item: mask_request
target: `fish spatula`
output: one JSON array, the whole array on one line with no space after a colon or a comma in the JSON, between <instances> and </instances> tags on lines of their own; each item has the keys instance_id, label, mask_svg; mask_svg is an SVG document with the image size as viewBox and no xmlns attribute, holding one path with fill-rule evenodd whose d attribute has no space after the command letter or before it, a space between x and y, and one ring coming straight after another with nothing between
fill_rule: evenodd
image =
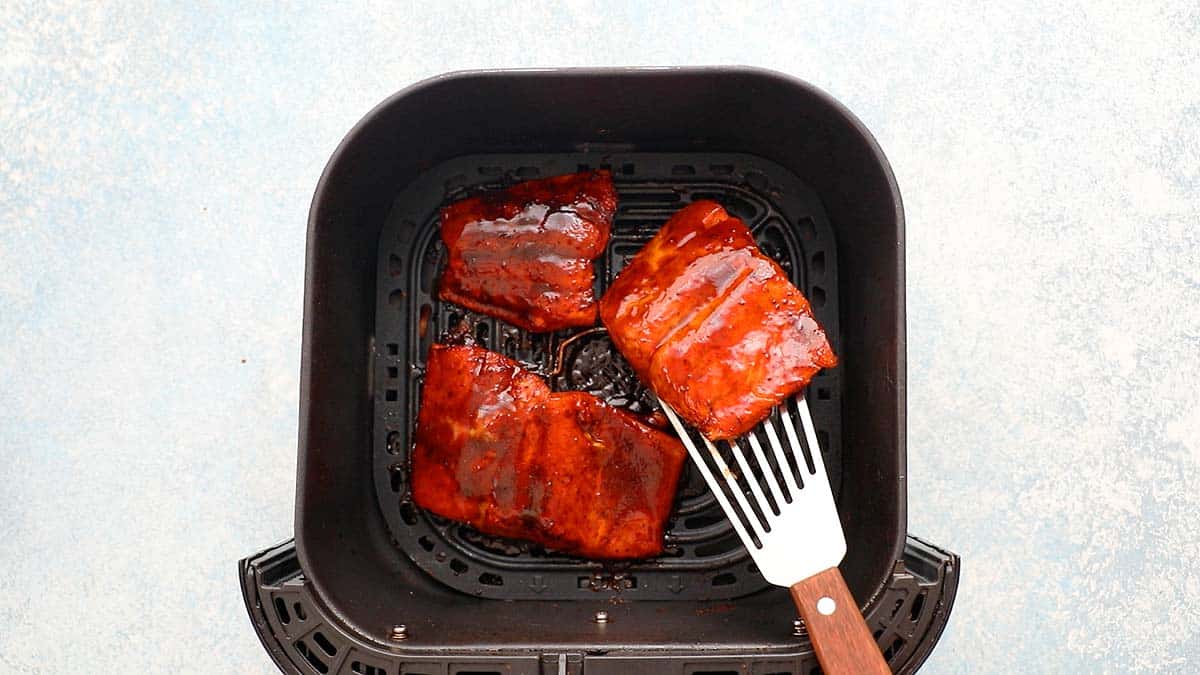
<instances>
[{"instance_id":1,"label":"fish spatula","mask_svg":"<svg viewBox=\"0 0 1200 675\"><path fill-rule=\"evenodd\" d=\"M669 406L659 402L764 578L770 583L789 588L824 672L830 675L891 673L838 567L846 552L846 543L804 394L795 397L796 413L803 428L804 447L786 402L748 434L727 443L726 453L735 460L732 468L717 445L689 429ZM775 462L771 463L760 439L765 439ZM786 441L778 433L772 418L777 417Z\"/></svg>"}]
</instances>

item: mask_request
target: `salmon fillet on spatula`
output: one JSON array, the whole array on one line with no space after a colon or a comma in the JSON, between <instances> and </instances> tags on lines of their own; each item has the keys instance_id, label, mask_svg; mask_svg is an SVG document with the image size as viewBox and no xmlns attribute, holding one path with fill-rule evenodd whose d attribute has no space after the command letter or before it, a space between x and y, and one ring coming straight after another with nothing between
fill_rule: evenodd
<instances>
[{"instance_id":1,"label":"salmon fillet on spatula","mask_svg":"<svg viewBox=\"0 0 1200 675\"><path fill-rule=\"evenodd\" d=\"M846 543L803 389L818 371L837 364L837 357L805 298L776 263L760 252L748 227L715 203L701 200L678 211L626 266L600 301L600 315L614 343L657 397L695 464L766 580L790 589L824 672L831 675L891 672L838 568L846 552Z\"/></svg>"}]
</instances>

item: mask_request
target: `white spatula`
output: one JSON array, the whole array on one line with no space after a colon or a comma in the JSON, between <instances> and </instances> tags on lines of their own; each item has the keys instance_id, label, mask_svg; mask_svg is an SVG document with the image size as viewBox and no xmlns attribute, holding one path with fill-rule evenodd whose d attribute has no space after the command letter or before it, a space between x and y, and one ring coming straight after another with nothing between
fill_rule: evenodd
<instances>
[{"instance_id":1,"label":"white spatula","mask_svg":"<svg viewBox=\"0 0 1200 675\"><path fill-rule=\"evenodd\" d=\"M891 673L837 567L846 553L846 544L807 404L802 394L795 398L808 456L785 403L776 410L787 441L779 436L770 416L753 431L727 444L735 465L731 468L716 445L701 435L690 431L667 404L661 405L766 581L789 589L806 627L820 664L827 675ZM758 436L765 436L783 481L778 480ZM694 439L700 439L705 449L702 453ZM710 468L705 453L721 477ZM790 467L797 467L798 479Z\"/></svg>"}]
</instances>

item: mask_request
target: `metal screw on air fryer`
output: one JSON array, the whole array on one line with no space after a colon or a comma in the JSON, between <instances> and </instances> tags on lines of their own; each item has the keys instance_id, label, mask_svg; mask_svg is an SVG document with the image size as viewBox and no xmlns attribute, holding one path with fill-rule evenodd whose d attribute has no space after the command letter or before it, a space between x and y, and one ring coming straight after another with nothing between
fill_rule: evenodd
<instances>
[{"instance_id":1,"label":"metal screw on air fryer","mask_svg":"<svg viewBox=\"0 0 1200 675\"><path fill-rule=\"evenodd\" d=\"M405 640L408 636L407 627L402 624L398 624L391 627L390 638L395 641Z\"/></svg>"},{"instance_id":2,"label":"metal screw on air fryer","mask_svg":"<svg viewBox=\"0 0 1200 675\"><path fill-rule=\"evenodd\" d=\"M795 619L793 622L793 635L798 637L802 637L806 635L806 629L802 620L800 619Z\"/></svg>"}]
</instances>

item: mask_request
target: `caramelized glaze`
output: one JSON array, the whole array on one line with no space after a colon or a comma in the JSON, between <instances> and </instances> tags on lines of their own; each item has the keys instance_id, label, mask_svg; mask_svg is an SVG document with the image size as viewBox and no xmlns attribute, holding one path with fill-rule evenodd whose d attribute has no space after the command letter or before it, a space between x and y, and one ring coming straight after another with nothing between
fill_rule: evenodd
<instances>
[{"instance_id":1,"label":"caramelized glaze","mask_svg":"<svg viewBox=\"0 0 1200 675\"><path fill-rule=\"evenodd\" d=\"M429 356L412 460L412 487L415 504L443 516L468 523L483 532L534 541L549 548L592 558L623 559L658 555L685 454L679 440L584 392L552 393L542 380L505 356L477 347L434 345Z\"/></svg>"},{"instance_id":2,"label":"caramelized glaze","mask_svg":"<svg viewBox=\"0 0 1200 675\"><path fill-rule=\"evenodd\" d=\"M622 271L600 301L600 316L614 343L655 394L711 440L735 438L750 430L779 403L804 387L820 369L835 366L838 360L805 298L788 280L781 267L760 252L747 226L714 202L700 200L677 212Z\"/></svg>"},{"instance_id":3,"label":"caramelized glaze","mask_svg":"<svg viewBox=\"0 0 1200 675\"><path fill-rule=\"evenodd\" d=\"M596 321L593 259L600 255L607 244L616 207L616 194L609 171L591 171L523 182L501 191L490 192L450 204L441 213L441 235L450 255L439 285L440 298L501 319L529 331L544 332L565 328L593 325Z\"/></svg>"}]
</instances>

